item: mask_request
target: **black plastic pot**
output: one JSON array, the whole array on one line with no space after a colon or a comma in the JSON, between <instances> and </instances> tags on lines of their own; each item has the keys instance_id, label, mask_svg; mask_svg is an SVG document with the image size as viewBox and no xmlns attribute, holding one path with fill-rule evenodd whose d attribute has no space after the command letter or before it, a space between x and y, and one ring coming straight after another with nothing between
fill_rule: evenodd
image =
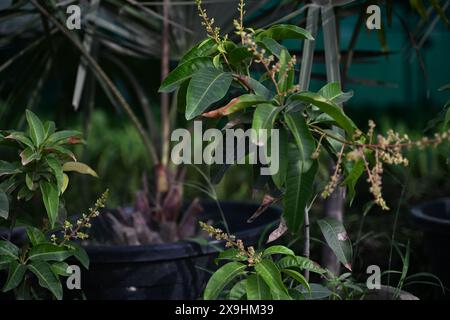
<instances>
[{"instance_id":1,"label":"black plastic pot","mask_svg":"<svg viewBox=\"0 0 450 320\"><path fill-rule=\"evenodd\" d=\"M445 287L450 288L450 198L444 198L414 207L411 211L414 219L424 230L424 242L425 250L430 262L433 274L439 277ZM447 293L445 297L450 300L450 295Z\"/></svg>"},{"instance_id":2,"label":"black plastic pot","mask_svg":"<svg viewBox=\"0 0 450 320\"><path fill-rule=\"evenodd\" d=\"M91 261L89 271L84 271L82 275L82 289L88 299L112 299L116 300L131 299L135 300L146 299L198 299L202 292L210 276L209 272L204 270L213 270L218 267L213 263L220 248L224 246L219 241L212 241L207 245L201 245L195 242L183 241L181 242L156 245L134 246L90 246L86 248ZM221 202L221 206L232 234L243 240L246 245L255 245L260 239L264 232L273 227L280 216L280 210L276 208L271 208L250 224L246 221L259 206L251 203L231 202ZM211 219L217 222L222 220L216 203L208 202L202 204L205 213L201 218L205 220Z\"/></svg>"}]
</instances>

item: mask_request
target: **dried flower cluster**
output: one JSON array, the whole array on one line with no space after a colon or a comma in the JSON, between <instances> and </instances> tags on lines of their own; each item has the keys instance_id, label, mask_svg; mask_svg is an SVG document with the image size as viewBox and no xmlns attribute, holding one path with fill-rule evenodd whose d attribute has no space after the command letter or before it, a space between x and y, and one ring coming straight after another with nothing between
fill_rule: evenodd
<instances>
[{"instance_id":1,"label":"dried flower cluster","mask_svg":"<svg viewBox=\"0 0 450 320\"><path fill-rule=\"evenodd\" d=\"M245 257L250 267L260 262L261 258L261 253L257 254L253 246L245 247L242 240L238 239L233 235L229 235L220 229L212 226L201 221L200 220L199 224L202 229L209 234L209 236L214 238L217 240L222 240L226 241L225 247L230 248L237 248L238 250L237 257Z\"/></svg>"},{"instance_id":2,"label":"dried flower cluster","mask_svg":"<svg viewBox=\"0 0 450 320\"><path fill-rule=\"evenodd\" d=\"M88 239L89 235L81 230L86 229L90 229L92 225L91 224L91 220L99 216L100 214L100 210L105 207L107 199L109 194L109 190L106 190L96 202L94 207L90 208L89 209L87 214L82 214L81 218L76 221L75 225L67 220L64 223L61 230L62 236L62 240L61 245L68 241L78 239L83 240ZM54 234L51 235L51 241L56 244L58 243L58 237Z\"/></svg>"},{"instance_id":3,"label":"dried flower cluster","mask_svg":"<svg viewBox=\"0 0 450 320\"><path fill-rule=\"evenodd\" d=\"M317 158L323 136L327 136L342 143L342 149L337 155L337 160L335 169L331 177L329 182L322 193L322 198L327 198L335 189L341 180L343 159L354 162L362 160L367 177L367 181L370 185L370 191L375 199L375 203L385 210L390 210L382 195L382 177L384 164L408 166L408 161L402 153L405 149L408 150L414 147L424 148L430 146L436 147L445 141L450 141L450 131L444 132L440 134L436 133L433 139L425 137L418 141L412 141L406 134L402 135L392 130L387 131L387 136L377 135L375 141L375 132L376 124L371 120L369 120L368 127L368 133L364 136L360 131L354 132L353 141L349 141L333 136L317 127L313 126L313 131L321 134L321 139L318 147L312 156ZM373 161L369 161L369 156L373 156ZM348 151L344 152L347 147Z\"/></svg>"}]
</instances>

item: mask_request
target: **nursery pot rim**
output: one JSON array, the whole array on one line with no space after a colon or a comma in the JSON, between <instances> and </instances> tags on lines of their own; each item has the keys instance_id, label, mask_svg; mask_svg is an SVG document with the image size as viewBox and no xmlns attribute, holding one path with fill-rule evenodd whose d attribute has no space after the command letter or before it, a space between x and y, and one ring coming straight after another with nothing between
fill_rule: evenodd
<instances>
[{"instance_id":1,"label":"nursery pot rim","mask_svg":"<svg viewBox=\"0 0 450 320\"><path fill-rule=\"evenodd\" d=\"M441 198L423 203L419 205L412 207L411 210L412 215L417 222L425 229L428 229L435 232L444 229L448 232L450 229L450 217L449 219L434 217L427 213L428 208L439 203L443 203L446 207L450 202L450 197Z\"/></svg>"},{"instance_id":2,"label":"nursery pot rim","mask_svg":"<svg viewBox=\"0 0 450 320\"><path fill-rule=\"evenodd\" d=\"M206 238L208 244L201 244L188 239L169 243L138 245L83 245L89 256L92 263L129 263L130 261L137 262L168 261L172 261L178 259L191 258L216 253L220 251L218 247L222 247L225 242L222 240L211 240ZM270 222L260 225L256 223L248 223L249 228L233 233L236 237L241 239L245 242L246 239L262 234L265 229L271 224L276 223L281 215L282 209L278 206L270 206L264 214L264 215L272 213L278 217ZM259 203L248 201L219 201L222 207L228 204L259 207ZM204 204L210 203L215 204L211 201L203 201ZM227 213L224 207L225 218Z\"/></svg>"}]
</instances>

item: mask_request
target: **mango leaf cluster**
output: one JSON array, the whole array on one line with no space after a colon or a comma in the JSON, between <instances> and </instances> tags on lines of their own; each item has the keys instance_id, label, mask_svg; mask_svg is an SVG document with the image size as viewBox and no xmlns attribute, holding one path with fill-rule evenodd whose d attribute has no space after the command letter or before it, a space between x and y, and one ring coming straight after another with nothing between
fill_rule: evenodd
<instances>
[{"instance_id":1,"label":"mango leaf cluster","mask_svg":"<svg viewBox=\"0 0 450 320\"><path fill-rule=\"evenodd\" d=\"M280 153L279 171L267 179L256 176L255 181L264 181L261 189L277 198L283 198L284 206L283 217L289 230L297 233L303 224L305 211L312 198L319 166L315 152L320 145L324 147L332 159L336 159L340 149L335 140L320 135L316 129L332 132L332 128L340 128L344 135L351 138L359 130L355 124L343 111L340 105L352 98L352 92L343 93L339 83L329 83L318 92L301 91L295 83L295 69L292 65L295 58L282 43L284 41L313 40L311 34L306 30L294 25L278 24L265 29L247 29L238 33L242 37L234 42L227 35L218 43L214 37L209 37L188 51L177 66L161 84L160 91L165 92L177 91L178 107L184 110L186 119L191 120L198 117L213 118L227 117L229 126L258 129L278 129L280 133L279 149ZM349 194L353 197L355 186L363 171L360 163L345 168L343 185L349 188ZM213 182L218 182L228 166L224 165L210 171L220 173L219 177L212 176Z\"/></svg>"},{"instance_id":2,"label":"mango leaf cluster","mask_svg":"<svg viewBox=\"0 0 450 320\"><path fill-rule=\"evenodd\" d=\"M205 289L203 298L206 300L216 299L220 297L224 297L231 300L277 300L308 299L313 298L311 286L301 272L307 270L320 276L326 276L330 275L329 271L321 267L316 263L308 258L300 256L296 256L292 250L284 246L279 245L275 245L256 253L259 257L257 262L251 265L247 263L245 257L239 255L239 251L234 248L228 249L220 253L216 261L229 261L219 268L211 277Z\"/></svg>"},{"instance_id":3,"label":"mango leaf cluster","mask_svg":"<svg viewBox=\"0 0 450 320\"><path fill-rule=\"evenodd\" d=\"M69 183L68 172L76 172L97 177L95 171L85 164L77 161L70 147L77 144L83 143L81 132L71 130L57 131L54 121L42 122L33 112L26 110L26 118L28 127L25 132L20 131L4 130L0 131L0 146L9 147L17 152L17 160L11 162L0 158L0 219L10 223L10 228L14 228L15 222L19 220L25 225L28 240L20 247L10 241L4 240L0 241L0 270L7 270L8 276L3 288L3 292L14 290L17 298L25 299L40 298L35 296L36 291L32 289L34 279L39 286L48 290L52 296L58 299L63 299L63 290L60 277L68 276L69 265L65 261L70 258L78 260L85 268L89 268L89 259L84 249L68 237L59 242L54 234L50 238L48 235L62 226L57 223L62 221L63 203L61 198ZM25 213L18 210L21 202L28 202L34 198L40 199L45 213L41 222L29 217L22 217Z\"/></svg>"},{"instance_id":4,"label":"mango leaf cluster","mask_svg":"<svg viewBox=\"0 0 450 320\"><path fill-rule=\"evenodd\" d=\"M89 268L89 259L84 249L76 243L71 242L67 242L61 245L48 241L44 233L37 228L30 226L26 229L30 247L26 250L21 250L14 244L8 241L0 241L0 270L5 269L8 273L7 279L2 291L7 292L12 290L16 290L16 297L20 299L31 299L30 282L25 281L28 274L33 274L37 279L39 286L48 290L56 299L61 300L63 297L63 289L60 277L65 277L70 276L69 270L69 266L66 260L72 257L79 261L85 268Z\"/></svg>"},{"instance_id":5,"label":"mango leaf cluster","mask_svg":"<svg viewBox=\"0 0 450 320\"><path fill-rule=\"evenodd\" d=\"M11 208L10 201L29 201L35 196L40 194L51 227L53 228L57 222L60 205L60 197L65 191L69 183L68 172L75 172L97 176L96 172L87 165L77 161L75 156L69 147L73 145L83 143L82 134L77 131L56 131L55 123L50 121L44 123L32 112L27 110L26 115L28 130L24 132L18 131L0 131L0 144L17 149L17 161L10 162L0 159L0 218L8 219Z\"/></svg>"}]
</instances>

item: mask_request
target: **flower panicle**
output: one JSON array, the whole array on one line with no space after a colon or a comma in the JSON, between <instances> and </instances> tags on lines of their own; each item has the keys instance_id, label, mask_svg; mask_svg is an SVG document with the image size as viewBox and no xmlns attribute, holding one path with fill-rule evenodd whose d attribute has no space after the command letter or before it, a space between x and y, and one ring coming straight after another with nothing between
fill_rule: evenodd
<instances>
[{"instance_id":1,"label":"flower panicle","mask_svg":"<svg viewBox=\"0 0 450 320\"><path fill-rule=\"evenodd\" d=\"M367 181L370 185L369 190L373 196L376 204L384 210L390 210L382 194L382 178L385 164L408 166L410 161L403 155L403 151L416 147L420 149L431 146L436 147L446 141L450 141L450 130L442 133L436 133L433 138L424 137L416 141L412 141L407 134L401 134L391 129L387 131L385 136L379 134L375 136L376 123L369 119L368 126L368 130L365 136L358 130L355 131L352 142L338 139L342 144L342 149L337 155L338 158L335 169L322 193L323 198L329 197L334 191L340 182L342 173L342 159L352 162L362 161L364 165L364 169L367 175ZM320 149L320 140L319 145L312 157L317 159ZM327 134L322 132L322 136ZM369 162L369 156L371 156L371 160Z\"/></svg>"},{"instance_id":2,"label":"flower panicle","mask_svg":"<svg viewBox=\"0 0 450 320\"><path fill-rule=\"evenodd\" d=\"M76 220L75 225L68 220L64 221L61 232L62 234L62 238L61 245L68 241L77 239L84 240L89 239L89 234L81 230L85 229L89 229L92 227L91 220L99 216L101 210L106 206L106 202L108 198L109 194L109 190L106 190L96 201L93 207L89 208L88 213L83 213L80 218ZM58 244L60 240L55 234L52 234L50 239L54 244Z\"/></svg>"},{"instance_id":3,"label":"flower panicle","mask_svg":"<svg viewBox=\"0 0 450 320\"><path fill-rule=\"evenodd\" d=\"M209 224L199 221L199 226L200 224L201 229L208 233L210 237L220 241L221 240L226 241L225 248L234 248L238 249L237 257L245 257L249 266L255 265L261 261L261 254L256 252L253 246L246 247L241 239L236 239L236 236L228 234L219 228L216 228Z\"/></svg>"}]
</instances>

